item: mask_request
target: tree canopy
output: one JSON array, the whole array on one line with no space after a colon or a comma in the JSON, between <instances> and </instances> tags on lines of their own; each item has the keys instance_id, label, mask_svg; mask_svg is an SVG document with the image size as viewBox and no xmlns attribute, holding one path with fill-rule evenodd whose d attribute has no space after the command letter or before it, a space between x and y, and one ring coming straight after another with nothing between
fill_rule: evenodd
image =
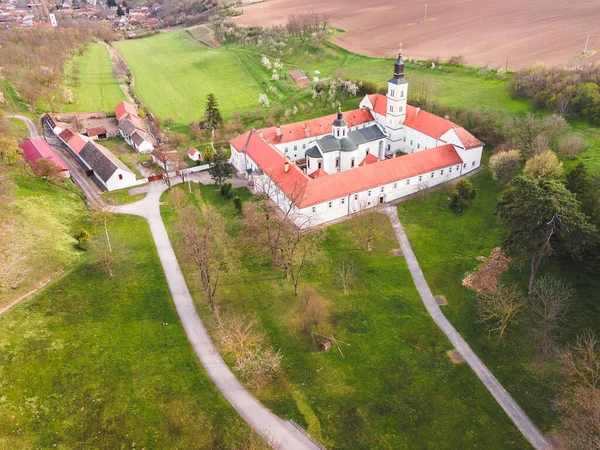
<instances>
[{"instance_id":1,"label":"tree canopy","mask_svg":"<svg viewBox=\"0 0 600 450\"><path fill-rule=\"evenodd\" d=\"M223 119L220 111L218 107L218 103L216 98L214 94L211 93L207 95L207 100L204 115L204 120L206 124L210 127L215 128L223 123Z\"/></svg>"},{"instance_id":2,"label":"tree canopy","mask_svg":"<svg viewBox=\"0 0 600 450\"><path fill-rule=\"evenodd\" d=\"M209 169L209 173L212 179L220 186L224 180L232 175L233 171L231 166L228 161L228 157L224 150L217 150L214 155Z\"/></svg>"}]
</instances>

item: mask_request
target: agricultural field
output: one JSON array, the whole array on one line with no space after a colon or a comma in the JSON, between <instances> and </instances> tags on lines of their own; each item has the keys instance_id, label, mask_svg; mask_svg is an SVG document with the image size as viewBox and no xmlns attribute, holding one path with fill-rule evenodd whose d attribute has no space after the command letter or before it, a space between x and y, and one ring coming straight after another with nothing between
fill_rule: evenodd
<instances>
[{"instance_id":1,"label":"agricultural field","mask_svg":"<svg viewBox=\"0 0 600 450\"><path fill-rule=\"evenodd\" d=\"M63 99L62 105L60 101L52 106L55 111L70 112L84 112L105 111L112 112L115 105L125 98L114 75L108 50L102 43L88 43L83 54L74 56L65 69L65 89L70 89L73 95L73 102L69 103Z\"/></svg>"},{"instance_id":2,"label":"agricultural field","mask_svg":"<svg viewBox=\"0 0 600 450\"><path fill-rule=\"evenodd\" d=\"M32 298L0 316L0 364L2 396L0 400L0 449L66 448L241 448L251 432L234 410L219 394L200 366L177 316L146 221L140 218L119 216L109 221L109 230L114 248L126 255L111 278L103 268L95 267L89 254L85 253L76 267ZM105 232L100 228L95 231L102 240Z\"/></svg>"},{"instance_id":3,"label":"agricultural field","mask_svg":"<svg viewBox=\"0 0 600 450\"><path fill-rule=\"evenodd\" d=\"M221 196L216 187L195 185L193 193L186 197L190 205L213 204L226 219L227 228L237 253L234 262L235 272L230 272L220 288L219 309L247 313L256 318L269 343L283 353L284 372L269 386L253 391L259 400L281 417L294 419L328 448L351 449L384 448L453 448L520 449L528 447L523 438L466 364L453 364L446 354L452 347L429 317L416 291L404 260L390 255L390 249L397 247L389 225L372 252L364 252L352 236L353 221L329 227L327 237L315 261L305 272L302 292L294 297L291 281L282 279L280 270L273 267L265 251L252 246L243 232L241 220L231 201ZM324 299L331 315L332 331L339 340L349 345L340 344L343 355L334 348L327 352L316 351L302 321L307 295L317 295ZM357 263L359 279L346 296L334 282L332 268L341 258L350 258ZM213 319L194 270L181 264L201 316L210 329ZM178 216L165 193L162 214L182 262L176 229ZM242 201L253 201L246 190L240 190Z\"/></svg>"},{"instance_id":4,"label":"agricultural field","mask_svg":"<svg viewBox=\"0 0 600 450\"><path fill-rule=\"evenodd\" d=\"M336 36L334 42L356 53L381 57L395 56L400 40L404 43L406 57L420 59L441 58L446 60L453 56L464 55L469 64L504 68L508 59L508 70L516 70L539 62L549 65L566 65L582 52L588 33L596 28L596 6L591 2L574 2L565 10L560 0L510 0L503 2L488 0L469 2L459 0L431 2L412 0L402 2L402 7L385 0L364 1L360 0L333 0L308 4L291 0L268 0L257 4L244 6L242 15L235 20L242 25L262 25L285 24L289 15L313 11L328 14L330 25L347 30L347 34ZM599 34L591 34L588 48L593 54L587 61L594 62L599 60L600 38Z\"/></svg>"},{"instance_id":5,"label":"agricultural field","mask_svg":"<svg viewBox=\"0 0 600 450\"><path fill-rule=\"evenodd\" d=\"M347 76L370 81L384 87L393 69L393 59L370 58L351 53L328 41L320 48L296 42L292 42L293 52L286 51L281 55L272 55L254 48L228 45L213 49L200 44L183 30L142 39L122 41L115 44L135 75L135 91L145 105L163 120L170 117L181 126L201 119L207 94L213 92L217 97L223 114L227 119L236 111L258 107L258 95L265 92L272 103L280 103L287 107L311 101L310 90L300 92L288 81L271 81L271 73L261 65L261 56L266 53L271 59L280 58L284 65L283 71L294 69L304 70L311 76L322 78L340 70ZM490 97L497 100L496 107L517 113L529 110L530 106L525 102L511 99L505 80L475 69L448 68L444 70L426 69L418 65L409 63L406 70L408 79L415 83L428 83L434 86L439 101L450 106L466 106L478 101L488 105ZM357 101L343 104L348 107L356 107ZM276 87L277 95L270 92L268 87ZM321 115L322 111L315 110L312 117Z\"/></svg>"},{"instance_id":6,"label":"agricultural field","mask_svg":"<svg viewBox=\"0 0 600 450\"><path fill-rule=\"evenodd\" d=\"M66 189L53 185L29 175L18 175L14 172L13 179L15 186L12 200L2 202L0 206L0 254L2 258L2 271L0 271L0 309L23 294L36 287L39 283L48 279L77 263L81 255L75 247L77 234L82 226L88 219L88 211L83 201L76 192L73 183L65 183Z\"/></svg>"}]
</instances>

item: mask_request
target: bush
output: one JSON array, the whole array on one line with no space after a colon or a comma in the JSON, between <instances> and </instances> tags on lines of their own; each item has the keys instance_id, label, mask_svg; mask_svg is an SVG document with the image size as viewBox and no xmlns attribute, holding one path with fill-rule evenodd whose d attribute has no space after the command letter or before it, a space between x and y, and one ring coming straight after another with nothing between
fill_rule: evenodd
<instances>
[{"instance_id":1,"label":"bush","mask_svg":"<svg viewBox=\"0 0 600 450\"><path fill-rule=\"evenodd\" d=\"M576 157L581 153L584 148L584 140L582 135L578 134L573 134L565 136L559 140L558 145L558 152L561 156Z\"/></svg>"},{"instance_id":2,"label":"bush","mask_svg":"<svg viewBox=\"0 0 600 450\"><path fill-rule=\"evenodd\" d=\"M91 243L91 239L88 232L86 230L82 229L78 237L78 248L81 250L86 251L90 249L92 244Z\"/></svg>"},{"instance_id":3,"label":"bush","mask_svg":"<svg viewBox=\"0 0 600 450\"><path fill-rule=\"evenodd\" d=\"M462 66L466 64L466 60L464 56L463 55L460 55L456 56L452 56L448 61L448 65L457 66Z\"/></svg>"},{"instance_id":4,"label":"bush","mask_svg":"<svg viewBox=\"0 0 600 450\"><path fill-rule=\"evenodd\" d=\"M238 196L238 190L230 184L229 183L230 187L226 195L228 197L226 198L232 199Z\"/></svg>"},{"instance_id":5,"label":"bush","mask_svg":"<svg viewBox=\"0 0 600 450\"><path fill-rule=\"evenodd\" d=\"M455 189L451 192L450 199L450 206L457 208L460 212L467 207L472 203L476 196L477 192L476 190L470 181L466 179L462 179L456 184Z\"/></svg>"},{"instance_id":6,"label":"bush","mask_svg":"<svg viewBox=\"0 0 600 450\"><path fill-rule=\"evenodd\" d=\"M527 161L523 172L530 177L538 179L543 178L547 179L552 178L557 178L561 176L563 172L562 162L560 162L555 154L550 149L540 154L535 155Z\"/></svg>"},{"instance_id":7,"label":"bush","mask_svg":"<svg viewBox=\"0 0 600 450\"><path fill-rule=\"evenodd\" d=\"M519 150L510 150L504 151L495 154L490 158L489 165L494 178L500 181L504 185L508 184L511 178L518 173L521 163L521 156Z\"/></svg>"},{"instance_id":8,"label":"bush","mask_svg":"<svg viewBox=\"0 0 600 450\"><path fill-rule=\"evenodd\" d=\"M240 215L242 212L242 202L240 198L236 195L233 199L233 202L236 209Z\"/></svg>"},{"instance_id":9,"label":"bush","mask_svg":"<svg viewBox=\"0 0 600 450\"><path fill-rule=\"evenodd\" d=\"M232 184L230 183L223 183L220 188L220 194L228 198L229 192L232 188Z\"/></svg>"}]
</instances>

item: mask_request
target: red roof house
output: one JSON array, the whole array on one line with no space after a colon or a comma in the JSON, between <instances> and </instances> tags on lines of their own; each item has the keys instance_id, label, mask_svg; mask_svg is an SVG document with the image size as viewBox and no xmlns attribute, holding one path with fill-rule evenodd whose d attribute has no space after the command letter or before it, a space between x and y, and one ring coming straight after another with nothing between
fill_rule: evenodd
<instances>
[{"instance_id":1,"label":"red roof house","mask_svg":"<svg viewBox=\"0 0 600 450\"><path fill-rule=\"evenodd\" d=\"M96 137L100 139L106 139L107 137L107 131L105 127L101 126L99 127L91 128L87 130L87 135L90 137Z\"/></svg>"},{"instance_id":2,"label":"red roof house","mask_svg":"<svg viewBox=\"0 0 600 450\"><path fill-rule=\"evenodd\" d=\"M115 108L115 111L117 120L121 120L121 118L127 114L130 114L137 117L137 111L136 106L132 104L125 101L121 101Z\"/></svg>"},{"instance_id":3,"label":"red roof house","mask_svg":"<svg viewBox=\"0 0 600 450\"><path fill-rule=\"evenodd\" d=\"M56 154L46 141L35 139L26 139L20 146L24 153L25 158L31 167L35 167L37 161L41 159L45 159L58 168L60 172L62 172L64 176L69 177L69 169L64 163Z\"/></svg>"}]
</instances>

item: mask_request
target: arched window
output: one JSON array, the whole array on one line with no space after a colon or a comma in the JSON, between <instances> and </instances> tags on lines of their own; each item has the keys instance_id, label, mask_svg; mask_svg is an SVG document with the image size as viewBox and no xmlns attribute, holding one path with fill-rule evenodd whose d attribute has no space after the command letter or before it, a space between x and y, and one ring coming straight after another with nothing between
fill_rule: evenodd
<instances>
[{"instance_id":1,"label":"arched window","mask_svg":"<svg viewBox=\"0 0 600 450\"><path fill-rule=\"evenodd\" d=\"M337 133L337 137L339 137L340 136L340 132L338 128Z\"/></svg>"}]
</instances>

